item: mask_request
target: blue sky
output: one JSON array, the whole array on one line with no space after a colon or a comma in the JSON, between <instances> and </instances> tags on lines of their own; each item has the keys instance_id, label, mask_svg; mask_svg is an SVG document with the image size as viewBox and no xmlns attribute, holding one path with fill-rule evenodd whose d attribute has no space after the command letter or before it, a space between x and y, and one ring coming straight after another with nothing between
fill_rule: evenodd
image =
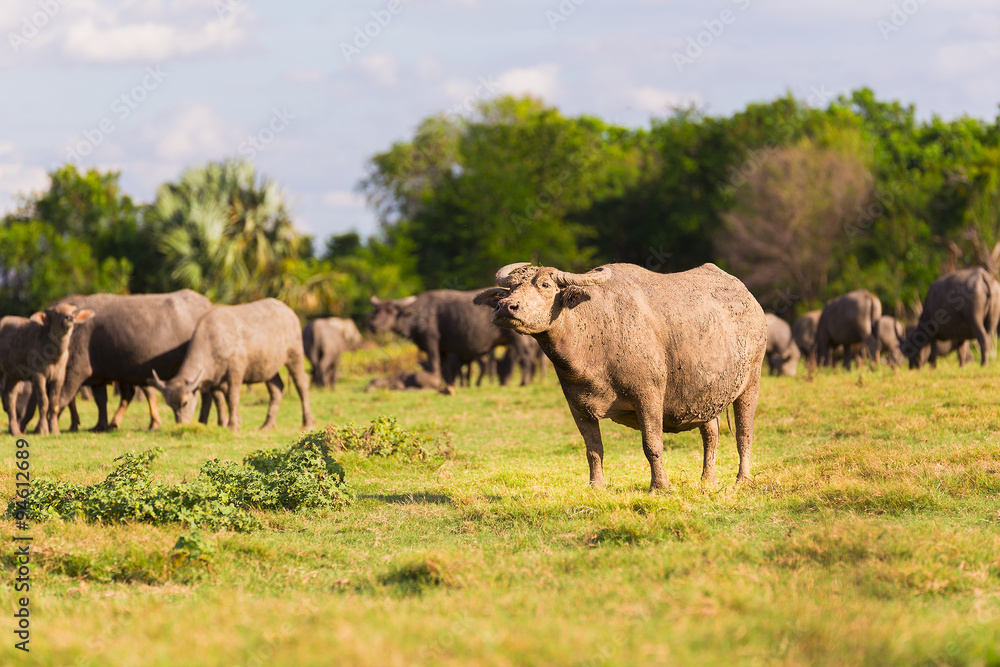
<instances>
[{"instance_id":1,"label":"blue sky","mask_svg":"<svg viewBox=\"0 0 1000 667\"><path fill-rule=\"evenodd\" d=\"M121 170L124 189L139 201L151 201L159 184L177 179L185 166L251 154L262 173L282 183L291 199L297 227L320 238L354 229L366 236L375 230L374 218L354 189L370 156L407 137L423 117L440 112L460 112L467 103L501 94L535 94L570 115L593 114L624 125L643 126L678 105L696 104L712 114L729 114L752 102L772 99L789 91L821 107L833 96L867 85L881 98L916 104L919 116L997 118L1000 90L1000 0L797 0L714 0L703 2L636 0L386 0L347 2L244 0L2 0L0 18L0 210L13 209L18 195L47 187L46 171L72 158L80 167Z\"/></svg>"}]
</instances>

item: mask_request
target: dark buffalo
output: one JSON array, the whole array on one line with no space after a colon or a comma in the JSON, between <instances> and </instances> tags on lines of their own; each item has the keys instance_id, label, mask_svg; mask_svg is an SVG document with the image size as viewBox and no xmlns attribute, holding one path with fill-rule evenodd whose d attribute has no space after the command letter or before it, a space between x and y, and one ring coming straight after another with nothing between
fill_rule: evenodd
<instances>
[{"instance_id":1,"label":"dark buffalo","mask_svg":"<svg viewBox=\"0 0 1000 667\"><path fill-rule=\"evenodd\" d=\"M842 345L844 349L843 366L848 369L855 358L856 345L863 344L867 347L872 360L877 364L879 357L878 339L875 334L882 311L881 303L877 296L866 290L856 290L830 300L826 304L818 321L815 346L818 362L822 365L832 366L834 348Z\"/></svg>"},{"instance_id":2,"label":"dark buffalo","mask_svg":"<svg viewBox=\"0 0 1000 667\"><path fill-rule=\"evenodd\" d=\"M190 289L163 294L123 295L108 294L76 295L59 301L92 310L96 315L93 321L82 324L72 338L65 380L60 400L60 409L68 405L84 384L92 388L99 419L93 430L102 431L119 424L114 421L109 423L107 412L107 385L117 381L120 385L147 386L154 370L163 378L173 377L183 361L191 335L199 318L213 306L207 298ZM147 392L150 402L150 428L156 428L161 424L153 392ZM120 420L129 401L129 391L122 391L122 403L115 418ZM207 421L210 402L206 400L203 406L202 421Z\"/></svg>"},{"instance_id":3,"label":"dark buffalo","mask_svg":"<svg viewBox=\"0 0 1000 667\"><path fill-rule=\"evenodd\" d=\"M939 278L931 285L924 300L919 321L902 345L902 351L909 360L911 368L919 368L922 348L930 347L929 359L933 365L936 361L937 349L930 343L936 340L950 341L958 348L962 342L973 339L978 342L981 355L981 365L987 365L989 352L992 348L992 336L1000 319L1000 285L988 272L978 266L953 272Z\"/></svg>"},{"instance_id":4,"label":"dark buffalo","mask_svg":"<svg viewBox=\"0 0 1000 667\"><path fill-rule=\"evenodd\" d=\"M592 487L604 486L603 446L598 419L607 418L640 431L651 474L651 490L669 487L662 463L662 433L700 428L704 448L703 479L707 484L715 481L715 459L719 438L719 416L730 403L734 405L737 446L740 458L738 482L749 479L754 419L759 394L761 369L766 347L766 321L760 305L741 282L710 263L683 273L659 274L631 264L609 264L580 275L521 263L502 267L495 276L499 286L478 294L475 303L493 308L493 323L535 337L555 368L570 409L586 445Z\"/></svg>"},{"instance_id":5,"label":"dark buffalo","mask_svg":"<svg viewBox=\"0 0 1000 667\"><path fill-rule=\"evenodd\" d=\"M371 301L375 308L370 320L370 328L376 332L392 331L413 341L427 356L426 371L441 375L446 385L452 386L460 374L462 365L477 361L498 346L507 344L519 334L501 330L491 323L489 313L474 306L473 297L479 292L450 290L431 290L418 295L396 300L381 300L373 296Z\"/></svg>"}]
</instances>

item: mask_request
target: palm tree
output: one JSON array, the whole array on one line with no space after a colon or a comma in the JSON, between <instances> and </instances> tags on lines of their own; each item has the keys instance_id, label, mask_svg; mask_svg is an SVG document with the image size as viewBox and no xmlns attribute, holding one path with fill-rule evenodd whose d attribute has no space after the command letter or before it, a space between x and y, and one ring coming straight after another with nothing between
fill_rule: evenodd
<instances>
[{"instance_id":1,"label":"palm tree","mask_svg":"<svg viewBox=\"0 0 1000 667\"><path fill-rule=\"evenodd\" d=\"M162 257L162 281L164 287L175 288L188 287L204 294L215 302L238 303L289 292L288 280L284 274L287 262L300 260L306 239L293 228L284 193L274 181L258 178L254 165L247 161L229 160L186 169L177 184L167 183L160 187L155 201L149 208L146 219L153 243Z\"/></svg>"}]
</instances>

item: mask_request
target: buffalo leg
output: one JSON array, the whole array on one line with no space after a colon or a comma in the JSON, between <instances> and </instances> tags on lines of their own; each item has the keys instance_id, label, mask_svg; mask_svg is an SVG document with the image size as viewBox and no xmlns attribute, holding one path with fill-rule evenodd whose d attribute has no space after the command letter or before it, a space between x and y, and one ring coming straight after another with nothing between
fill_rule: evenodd
<instances>
[{"instance_id":1,"label":"buffalo leg","mask_svg":"<svg viewBox=\"0 0 1000 667\"><path fill-rule=\"evenodd\" d=\"M720 431L719 416L703 424L699 427L703 441L703 451L704 449L702 481L706 484L716 485L716 457L719 441L719 433Z\"/></svg>"},{"instance_id":2,"label":"buffalo leg","mask_svg":"<svg viewBox=\"0 0 1000 667\"><path fill-rule=\"evenodd\" d=\"M34 380L33 385L34 392L38 397L39 417L35 432L39 434L49 434L49 422L48 418L49 406L49 401L47 381L44 376L40 375ZM16 415L16 402L12 403L15 408L15 417L13 421L17 422Z\"/></svg>"},{"instance_id":3,"label":"buffalo leg","mask_svg":"<svg viewBox=\"0 0 1000 667\"><path fill-rule=\"evenodd\" d=\"M94 402L98 410L98 423L90 430L93 432L103 432L109 430L109 426L107 412L107 386L104 384L97 384L92 386Z\"/></svg>"},{"instance_id":4,"label":"buffalo leg","mask_svg":"<svg viewBox=\"0 0 1000 667\"><path fill-rule=\"evenodd\" d=\"M228 379L228 386L226 392L229 413L228 426L233 433L238 433L241 423L239 411L239 401L243 378L243 373L238 374L232 373Z\"/></svg>"},{"instance_id":5,"label":"buffalo leg","mask_svg":"<svg viewBox=\"0 0 1000 667\"><path fill-rule=\"evenodd\" d=\"M736 433L737 448L740 460L737 482L749 481L750 473L751 454L754 431L754 422L760 391L760 376L753 375L751 382L740 396L733 402Z\"/></svg>"},{"instance_id":6,"label":"buffalo leg","mask_svg":"<svg viewBox=\"0 0 1000 667\"><path fill-rule=\"evenodd\" d=\"M981 366L987 366L991 341L990 334L984 327L981 322L976 322L973 328L973 332L976 340L980 348L981 358Z\"/></svg>"},{"instance_id":7,"label":"buffalo leg","mask_svg":"<svg viewBox=\"0 0 1000 667\"><path fill-rule=\"evenodd\" d=\"M211 413L212 401L212 394L207 391L200 392L201 401L198 422L207 425Z\"/></svg>"},{"instance_id":8,"label":"buffalo leg","mask_svg":"<svg viewBox=\"0 0 1000 667\"><path fill-rule=\"evenodd\" d=\"M219 389L216 388L212 390L212 399L217 411L217 424L224 427L227 422L225 393Z\"/></svg>"},{"instance_id":9,"label":"buffalo leg","mask_svg":"<svg viewBox=\"0 0 1000 667\"><path fill-rule=\"evenodd\" d=\"M290 377L299 395L302 412L303 428L312 428L315 422L310 406L309 399L309 386L307 377L304 368L304 361L301 356L292 354L290 357L286 366L289 372Z\"/></svg>"},{"instance_id":10,"label":"buffalo leg","mask_svg":"<svg viewBox=\"0 0 1000 667\"><path fill-rule=\"evenodd\" d=\"M573 416L577 426L584 440L590 475L590 486L594 488L602 488L605 484L603 469L603 444L598 420L580 415L573 411Z\"/></svg>"},{"instance_id":11,"label":"buffalo leg","mask_svg":"<svg viewBox=\"0 0 1000 667\"><path fill-rule=\"evenodd\" d=\"M650 491L669 490L670 484L666 477L662 459L663 447L663 412L662 401L657 401L650 405L638 405L636 411L642 435L643 450L650 467L651 477ZM662 389L657 388L658 393L662 396Z\"/></svg>"},{"instance_id":12,"label":"buffalo leg","mask_svg":"<svg viewBox=\"0 0 1000 667\"><path fill-rule=\"evenodd\" d=\"M11 435L18 436L22 434L21 424L17 415L17 401L20 388L19 383L15 381L8 381L10 386L6 388L6 404L9 420L9 430Z\"/></svg>"},{"instance_id":13,"label":"buffalo leg","mask_svg":"<svg viewBox=\"0 0 1000 667\"><path fill-rule=\"evenodd\" d=\"M117 429L123 420L128 407L135 396L135 387L132 385L128 385L121 383L116 383L120 400L119 405L110 421L110 428Z\"/></svg>"},{"instance_id":14,"label":"buffalo leg","mask_svg":"<svg viewBox=\"0 0 1000 667\"><path fill-rule=\"evenodd\" d=\"M282 396L282 390L280 378L277 374L265 383L269 394L269 402L268 409L265 421L260 430L274 429L276 425L276 419Z\"/></svg>"},{"instance_id":15,"label":"buffalo leg","mask_svg":"<svg viewBox=\"0 0 1000 667\"><path fill-rule=\"evenodd\" d=\"M146 395L150 416L149 430L154 430L159 429L162 423L158 410L158 404L156 396L156 392L147 388L143 391Z\"/></svg>"},{"instance_id":16,"label":"buffalo leg","mask_svg":"<svg viewBox=\"0 0 1000 667\"><path fill-rule=\"evenodd\" d=\"M71 432L78 432L81 422L76 403L76 398L75 396L69 400L68 406L71 417L71 422L69 430Z\"/></svg>"}]
</instances>

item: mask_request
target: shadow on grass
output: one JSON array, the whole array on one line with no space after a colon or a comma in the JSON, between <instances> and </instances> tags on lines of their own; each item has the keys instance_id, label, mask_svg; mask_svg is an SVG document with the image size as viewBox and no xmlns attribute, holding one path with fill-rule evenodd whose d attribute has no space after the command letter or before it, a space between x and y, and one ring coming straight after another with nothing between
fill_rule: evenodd
<instances>
[{"instance_id":1,"label":"shadow on grass","mask_svg":"<svg viewBox=\"0 0 1000 667\"><path fill-rule=\"evenodd\" d=\"M432 504L449 505L454 504L452 499L448 495L425 493L413 493L409 494L369 494L359 495L359 499L380 501L390 504L406 505L407 504Z\"/></svg>"}]
</instances>

